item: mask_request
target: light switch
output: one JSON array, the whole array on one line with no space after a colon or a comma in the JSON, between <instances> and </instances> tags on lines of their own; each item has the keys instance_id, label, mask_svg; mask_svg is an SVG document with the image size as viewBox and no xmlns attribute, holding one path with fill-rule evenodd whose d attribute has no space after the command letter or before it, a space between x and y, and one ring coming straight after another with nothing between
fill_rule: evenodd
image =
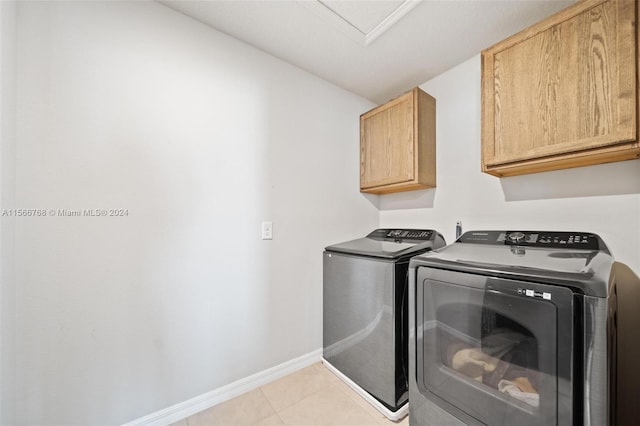
<instances>
[{"instance_id":1,"label":"light switch","mask_svg":"<svg viewBox=\"0 0 640 426\"><path fill-rule=\"evenodd\" d=\"M262 239L265 240L271 240L273 237L273 226L272 222L262 222Z\"/></svg>"}]
</instances>

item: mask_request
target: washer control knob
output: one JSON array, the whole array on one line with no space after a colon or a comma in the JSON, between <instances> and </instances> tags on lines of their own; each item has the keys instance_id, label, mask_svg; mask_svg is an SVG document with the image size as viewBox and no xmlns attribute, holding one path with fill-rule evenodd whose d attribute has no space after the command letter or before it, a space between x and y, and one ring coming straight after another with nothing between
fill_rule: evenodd
<instances>
[{"instance_id":1,"label":"washer control knob","mask_svg":"<svg viewBox=\"0 0 640 426\"><path fill-rule=\"evenodd\" d=\"M520 232L513 232L508 235L508 239L513 242L519 242L523 241L526 235L524 233Z\"/></svg>"}]
</instances>

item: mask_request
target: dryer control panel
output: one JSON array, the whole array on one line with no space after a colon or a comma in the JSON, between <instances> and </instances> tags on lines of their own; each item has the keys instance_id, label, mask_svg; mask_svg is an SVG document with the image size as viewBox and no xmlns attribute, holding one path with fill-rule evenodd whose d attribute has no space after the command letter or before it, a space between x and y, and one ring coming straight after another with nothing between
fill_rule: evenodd
<instances>
[{"instance_id":1,"label":"dryer control panel","mask_svg":"<svg viewBox=\"0 0 640 426\"><path fill-rule=\"evenodd\" d=\"M511 245L529 247L577 249L592 250L601 250L603 246L600 245L601 240L596 234L580 232L533 231L471 231L462 235L457 242L465 243L499 245Z\"/></svg>"}]
</instances>

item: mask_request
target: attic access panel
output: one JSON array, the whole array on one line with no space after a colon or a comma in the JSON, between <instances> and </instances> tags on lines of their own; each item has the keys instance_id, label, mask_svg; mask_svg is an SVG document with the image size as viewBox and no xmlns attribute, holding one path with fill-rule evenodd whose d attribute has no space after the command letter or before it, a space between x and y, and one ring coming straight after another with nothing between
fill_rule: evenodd
<instances>
[{"instance_id":1,"label":"attic access panel","mask_svg":"<svg viewBox=\"0 0 640 426\"><path fill-rule=\"evenodd\" d=\"M412 9L420 3L416 0L399 0L377 1L366 0L362 1L328 0L301 1L300 3L308 8L327 22L342 31L347 35L364 46L368 45L390 28Z\"/></svg>"}]
</instances>

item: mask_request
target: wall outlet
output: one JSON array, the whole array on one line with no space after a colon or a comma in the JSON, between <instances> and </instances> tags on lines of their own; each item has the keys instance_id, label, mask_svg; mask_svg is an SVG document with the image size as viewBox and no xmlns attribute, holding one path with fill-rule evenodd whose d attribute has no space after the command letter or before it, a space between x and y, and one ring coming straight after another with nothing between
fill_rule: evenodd
<instances>
[{"instance_id":1,"label":"wall outlet","mask_svg":"<svg viewBox=\"0 0 640 426\"><path fill-rule=\"evenodd\" d=\"M262 231L261 235L263 240L271 240L273 237L273 226L272 222L262 222Z\"/></svg>"}]
</instances>

